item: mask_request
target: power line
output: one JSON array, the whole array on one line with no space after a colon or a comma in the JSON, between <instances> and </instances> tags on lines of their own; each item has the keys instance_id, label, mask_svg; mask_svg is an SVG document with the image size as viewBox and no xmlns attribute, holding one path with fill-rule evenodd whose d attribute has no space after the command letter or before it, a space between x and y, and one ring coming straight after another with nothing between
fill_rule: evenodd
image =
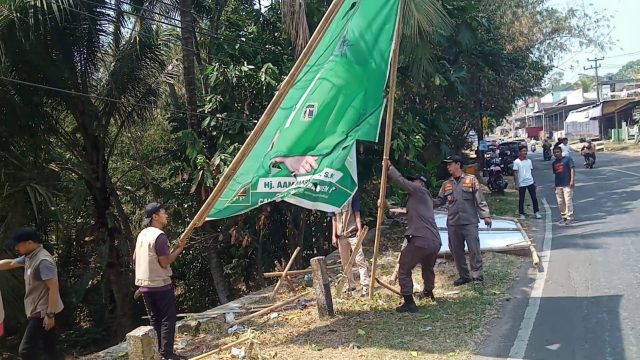
<instances>
[{"instance_id":1,"label":"power line","mask_svg":"<svg viewBox=\"0 0 640 360\"><path fill-rule=\"evenodd\" d=\"M162 24L168 26L180 29L182 30L186 28L180 25L173 24L169 22L158 19L156 19L146 16L129 11L120 9L110 6L103 4L96 3L88 0L80 0L80 1L100 7L108 9L115 12L121 12L144 19ZM193 31L197 34L209 36L217 38L222 41L235 46L240 44L240 42L234 42L226 39L222 36L208 32L204 32L195 30ZM246 40L241 41L245 46L253 48L260 51L267 49ZM180 20L169 17L172 21L180 22Z\"/></svg>"},{"instance_id":2,"label":"power line","mask_svg":"<svg viewBox=\"0 0 640 360\"><path fill-rule=\"evenodd\" d=\"M36 83L29 82L21 80L9 78L0 75L0 80L3 80L20 84L40 88L72 95L81 96L119 103L126 103L125 101L102 96L84 93L58 88ZM221 115L214 115L192 112L185 110L170 110L151 105L139 104L135 104L132 106L149 108L149 109L165 111L170 113L179 114L188 114L207 117L218 117L231 120L256 122L258 120L250 119L243 119Z\"/></svg>"}]
</instances>

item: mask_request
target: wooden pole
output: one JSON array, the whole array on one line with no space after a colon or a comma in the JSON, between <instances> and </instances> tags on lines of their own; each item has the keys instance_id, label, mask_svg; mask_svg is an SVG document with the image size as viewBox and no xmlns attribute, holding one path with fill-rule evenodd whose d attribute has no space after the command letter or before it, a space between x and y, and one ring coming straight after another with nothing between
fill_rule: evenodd
<instances>
[{"instance_id":1,"label":"wooden pole","mask_svg":"<svg viewBox=\"0 0 640 360\"><path fill-rule=\"evenodd\" d=\"M287 272L289 271L301 249L300 247L297 247L291 257L289 261L273 291L271 295L272 300L276 296L280 286L285 279L287 279Z\"/></svg>"},{"instance_id":2,"label":"wooden pole","mask_svg":"<svg viewBox=\"0 0 640 360\"><path fill-rule=\"evenodd\" d=\"M217 353L230 348L234 346L238 345L253 338L253 333L250 332L247 336L220 347L216 349L211 351L189 359L192 360L202 360L207 358Z\"/></svg>"},{"instance_id":3,"label":"wooden pole","mask_svg":"<svg viewBox=\"0 0 640 360\"><path fill-rule=\"evenodd\" d=\"M334 312L331 291L330 282L326 268L326 258L321 256L311 259L311 266L313 270L313 287L316 294L317 308L320 321L335 316Z\"/></svg>"},{"instance_id":4,"label":"wooden pole","mask_svg":"<svg viewBox=\"0 0 640 360\"><path fill-rule=\"evenodd\" d=\"M521 225L518 221L515 221L516 224L528 245L531 253L532 259L532 263L534 267L538 267L540 262L540 260L536 249L528 235L524 230Z\"/></svg>"},{"instance_id":5,"label":"wooden pole","mask_svg":"<svg viewBox=\"0 0 640 360\"><path fill-rule=\"evenodd\" d=\"M375 281L384 288L400 296L402 296L401 292L399 290L392 286L384 282L377 278L375 278Z\"/></svg>"},{"instance_id":6,"label":"wooden pole","mask_svg":"<svg viewBox=\"0 0 640 360\"><path fill-rule=\"evenodd\" d=\"M384 215L384 209L388 174L389 160L394 111L398 61L401 36L402 32L403 8L403 1L400 0L399 5L398 14L390 66L389 93L388 98L386 120L384 149L383 150L383 162L379 197L380 205L377 216L376 228L372 266L372 270L369 288L369 296L372 300L374 295L375 281L380 244L381 228Z\"/></svg>"},{"instance_id":7,"label":"wooden pole","mask_svg":"<svg viewBox=\"0 0 640 360\"><path fill-rule=\"evenodd\" d=\"M308 268L309 269L297 270L292 270L287 273L287 276L290 277L304 275L312 273L312 269ZM278 277L282 276L283 271L278 271L280 272L275 272L265 273L263 274L265 278L271 278ZM327 266L328 271L329 270L343 267L340 263L335 265Z\"/></svg>"},{"instance_id":8,"label":"wooden pole","mask_svg":"<svg viewBox=\"0 0 640 360\"><path fill-rule=\"evenodd\" d=\"M345 0L334 0L319 24L302 53L278 91L270 103L254 129L218 183L209 197L180 237L182 239L190 237L194 229L202 225L206 219L210 211L248 156L253 149L282 103L287 94L296 81L323 37Z\"/></svg>"},{"instance_id":9,"label":"wooden pole","mask_svg":"<svg viewBox=\"0 0 640 360\"><path fill-rule=\"evenodd\" d=\"M282 301L262 310L255 313L239 319L233 324L240 324L247 321L281 308L290 303L294 302L303 297L311 293L311 289L298 295L292 298Z\"/></svg>"},{"instance_id":10,"label":"wooden pole","mask_svg":"<svg viewBox=\"0 0 640 360\"><path fill-rule=\"evenodd\" d=\"M357 238L356 243L353 249L350 257L348 261L345 265L341 276L336 285L336 292L337 296L340 296L343 287L345 282L348 281L348 276L352 270L352 266L355 261L357 254L361 248L362 243L368 232L368 228L369 227L365 226Z\"/></svg>"}]
</instances>

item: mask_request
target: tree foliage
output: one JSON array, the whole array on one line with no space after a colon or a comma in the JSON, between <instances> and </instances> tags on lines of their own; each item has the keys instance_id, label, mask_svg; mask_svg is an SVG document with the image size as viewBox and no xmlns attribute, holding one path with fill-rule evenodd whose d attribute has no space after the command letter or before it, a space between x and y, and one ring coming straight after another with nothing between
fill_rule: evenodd
<instances>
[{"instance_id":1,"label":"tree foliage","mask_svg":"<svg viewBox=\"0 0 640 360\"><path fill-rule=\"evenodd\" d=\"M141 210L147 202L159 200L167 204L171 218L170 237L180 234L231 162L287 74L309 34L314 31L330 2L325 0L270 1L224 0L163 1L113 0L5 0L0 7L0 236L25 223L36 224L58 259L66 311L61 325L68 331L66 345L91 350L91 342L105 347L105 333L115 342L141 319L142 303L134 301L130 251L143 217ZM602 48L606 21L591 16L587 9L555 10L542 0L456 1L406 0L392 150L397 167L428 172L436 185L442 156L465 149L470 130L481 133L510 113L514 100L537 93L554 60L577 46ZM262 272L274 269L274 261L286 261L297 245L304 249L300 267L311 257L331 251L329 218L325 214L275 202L232 219L207 223L175 265L180 307L189 312L203 310L264 285ZM380 172L382 144L358 143L359 179L365 218L373 219ZM15 287L20 281L18 275L6 280L2 274L0 284Z\"/></svg>"}]
</instances>

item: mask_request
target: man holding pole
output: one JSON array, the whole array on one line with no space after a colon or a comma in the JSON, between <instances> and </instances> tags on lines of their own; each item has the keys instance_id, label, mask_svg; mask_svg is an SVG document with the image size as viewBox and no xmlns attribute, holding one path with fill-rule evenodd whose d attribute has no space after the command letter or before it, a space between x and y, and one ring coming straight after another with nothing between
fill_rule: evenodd
<instances>
[{"instance_id":1,"label":"man holding pole","mask_svg":"<svg viewBox=\"0 0 640 360\"><path fill-rule=\"evenodd\" d=\"M447 226L448 230L449 246L460 277L452 285L459 286L471 282L481 285L484 283L483 266L481 254L478 227L479 218L483 218L486 225L490 228L492 221L489 210L478 181L474 176L466 174L462 171L462 158L456 154L445 159L451 178L444 182L437 197L434 201L434 205L438 207L446 204L448 209ZM465 241L469 252L472 272L470 277L465 256Z\"/></svg>"},{"instance_id":2,"label":"man holding pole","mask_svg":"<svg viewBox=\"0 0 640 360\"><path fill-rule=\"evenodd\" d=\"M361 220L359 196L356 193L339 212L335 213L332 218L332 244L339 249L341 261L344 270L357 243L357 239L363 228ZM360 281L362 288L361 297L368 296L369 273L366 259L363 252L362 247L359 247L355 260L360 274ZM347 276L348 285L347 292L351 292L355 290L355 283L352 271L348 271Z\"/></svg>"},{"instance_id":3,"label":"man holding pole","mask_svg":"<svg viewBox=\"0 0 640 360\"><path fill-rule=\"evenodd\" d=\"M144 228L137 237L133 258L135 265L135 282L143 296L144 301L150 320L151 325L156 331L160 353L163 359L186 359L185 357L175 354L173 349L174 345L176 318L177 312L175 295L171 277L172 273L170 266L182 252L186 244L186 237L182 239L174 250L170 252L168 236L162 231L168 223L168 216L163 205L155 202L148 204L145 211Z\"/></svg>"},{"instance_id":4,"label":"man holding pole","mask_svg":"<svg viewBox=\"0 0 640 360\"><path fill-rule=\"evenodd\" d=\"M413 296L413 289L412 270L421 263L424 286L423 295L435 301L433 291L435 284L435 275L434 268L437 256L441 246L441 241L435 219L431 195L427 188L428 179L424 176L416 176L404 178L394 166L390 164L388 174L391 180L409 194L406 206L407 214L407 229L405 235L407 244L401 252L399 261L398 278L404 303L395 310L399 312L409 312L414 313L418 311Z\"/></svg>"}]
</instances>

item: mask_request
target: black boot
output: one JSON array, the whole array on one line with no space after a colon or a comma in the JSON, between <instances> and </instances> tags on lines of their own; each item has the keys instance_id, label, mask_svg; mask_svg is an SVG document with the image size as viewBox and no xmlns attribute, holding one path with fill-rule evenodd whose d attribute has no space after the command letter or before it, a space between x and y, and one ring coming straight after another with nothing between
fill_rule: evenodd
<instances>
[{"instance_id":1,"label":"black boot","mask_svg":"<svg viewBox=\"0 0 640 360\"><path fill-rule=\"evenodd\" d=\"M468 283L471 282L471 279L467 278L463 278L461 277L454 281L453 284L455 287L463 285Z\"/></svg>"},{"instance_id":2,"label":"black boot","mask_svg":"<svg viewBox=\"0 0 640 360\"><path fill-rule=\"evenodd\" d=\"M433 291L434 290L425 290L421 293L421 297L424 299L431 299L432 301L436 301Z\"/></svg>"},{"instance_id":3,"label":"black boot","mask_svg":"<svg viewBox=\"0 0 640 360\"><path fill-rule=\"evenodd\" d=\"M416 305L412 295L403 295L404 303L400 306L396 308L396 311L402 313L408 312L410 313L414 313L418 312L418 310L417 305Z\"/></svg>"}]
</instances>

